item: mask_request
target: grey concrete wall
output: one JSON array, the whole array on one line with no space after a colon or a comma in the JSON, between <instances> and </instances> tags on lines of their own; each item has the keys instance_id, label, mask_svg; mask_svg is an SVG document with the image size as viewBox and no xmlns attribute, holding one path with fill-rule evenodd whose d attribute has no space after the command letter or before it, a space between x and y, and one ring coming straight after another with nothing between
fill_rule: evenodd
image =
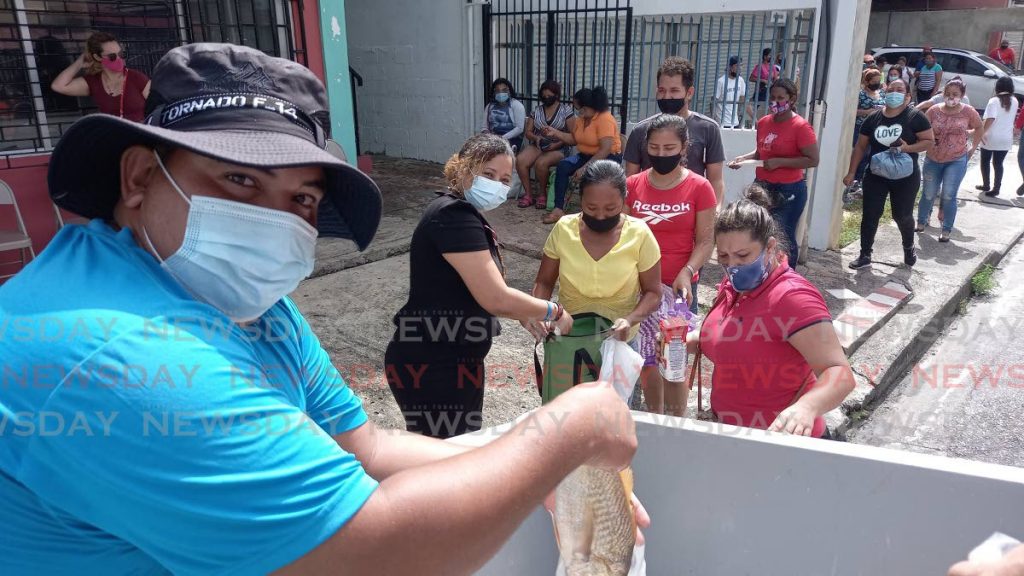
<instances>
[{"instance_id":1,"label":"grey concrete wall","mask_svg":"<svg viewBox=\"0 0 1024 576\"><path fill-rule=\"evenodd\" d=\"M384 153L393 156L442 162L454 153L473 130L467 123L466 75L468 58L466 12L463 2L456 0L358 0L346 2L346 20L348 35L350 65L364 77L364 86L357 89L361 148L364 153ZM475 20L472 25L473 33L479 38L481 25Z\"/></svg>"},{"instance_id":2,"label":"grey concrete wall","mask_svg":"<svg viewBox=\"0 0 1024 576\"><path fill-rule=\"evenodd\" d=\"M1024 539L1024 469L1014 468L850 444L784 436L688 420L635 413L641 444L633 462L637 494L652 515L652 526L645 532L648 575L758 574L796 576L857 576L942 574L996 530ZM479 575L554 574L557 557L548 513L538 509Z\"/></svg>"},{"instance_id":3,"label":"grey concrete wall","mask_svg":"<svg viewBox=\"0 0 1024 576\"><path fill-rule=\"evenodd\" d=\"M948 47L966 49L988 54L989 35L994 32L1024 30L1024 8L986 8L970 10L943 10L924 12L876 12L871 14L866 49L885 46L889 44L912 45L930 44L935 47Z\"/></svg>"}]
</instances>

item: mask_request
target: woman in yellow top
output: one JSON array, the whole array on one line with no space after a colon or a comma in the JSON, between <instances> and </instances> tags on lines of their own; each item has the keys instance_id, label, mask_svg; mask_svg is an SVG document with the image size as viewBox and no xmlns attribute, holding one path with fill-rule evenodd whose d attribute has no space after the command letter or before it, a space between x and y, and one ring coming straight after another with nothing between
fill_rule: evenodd
<instances>
[{"instance_id":1,"label":"woman in yellow top","mask_svg":"<svg viewBox=\"0 0 1024 576\"><path fill-rule=\"evenodd\" d=\"M577 153L560 161L556 168L554 208L542 221L547 224L557 223L564 214L565 197L570 177L578 181L589 164L606 158L621 163L621 138L617 122L609 111L610 105L606 90L602 86L591 89L580 89L574 96L574 104L579 118L572 127L572 133L567 133L548 127L544 130L544 137L557 139L568 146L576 146Z\"/></svg>"},{"instance_id":2,"label":"woman in yellow top","mask_svg":"<svg viewBox=\"0 0 1024 576\"><path fill-rule=\"evenodd\" d=\"M612 328L619 339L627 342L636 336L640 323L656 310L661 301L660 268L660 249L652 232L643 221L623 213L626 195L626 179L621 165L609 160L599 160L588 164L580 178L582 213L562 217L552 230L545 244L541 264L532 293L536 298L551 298L556 280L559 285L559 302L569 314L593 313L614 321ZM540 341L548 332L538 321L524 321L523 325Z\"/></svg>"}]
</instances>

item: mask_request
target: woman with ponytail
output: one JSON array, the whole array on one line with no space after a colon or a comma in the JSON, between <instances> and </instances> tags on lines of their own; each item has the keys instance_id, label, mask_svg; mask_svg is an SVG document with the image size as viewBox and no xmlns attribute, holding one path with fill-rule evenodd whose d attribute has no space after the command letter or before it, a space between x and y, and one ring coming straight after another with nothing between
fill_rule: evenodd
<instances>
[{"instance_id":1,"label":"woman with ponytail","mask_svg":"<svg viewBox=\"0 0 1024 576\"><path fill-rule=\"evenodd\" d=\"M145 113L145 102L150 90L150 82L147 76L141 72L126 67L122 47L112 34L97 32L88 37L84 53L57 76L50 86L53 91L67 96L80 97L91 97L101 113L114 115L142 123Z\"/></svg>"},{"instance_id":2,"label":"woman with ponytail","mask_svg":"<svg viewBox=\"0 0 1024 576\"><path fill-rule=\"evenodd\" d=\"M771 204L767 192L758 185L750 186L743 199L728 206L719 213L715 228L718 261L728 273L719 286L718 295L701 328L689 337L691 350L705 355L713 364L711 410L719 422L812 437L828 437L823 415L841 404L855 386L853 374L831 322L830 314L819 289L788 266L786 236L767 208Z\"/></svg>"},{"instance_id":3,"label":"woman with ponytail","mask_svg":"<svg viewBox=\"0 0 1024 576\"><path fill-rule=\"evenodd\" d=\"M983 183L976 187L987 196L994 197L999 195L1003 173L1003 162L1013 143L1014 120L1018 112L1019 104L1014 94L1014 85L1011 77L1003 76L997 80L995 88L996 96L990 99L984 112L984 135L981 145L981 170ZM994 166L994 180L990 181L990 164Z\"/></svg>"},{"instance_id":4,"label":"woman with ponytail","mask_svg":"<svg viewBox=\"0 0 1024 576\"><path fill-rule=\"evenodd\" d=\"M572 326L572 316L550 300L534 298L507 285L500 247L484 213L501 205L506 199L512 174L514 157L509 141L496 134L474 134L446 164L443 172L449 188L427 207L411 239L409 292L407 301L394 317L396 331L385 353L385 374L409 431L444 439L481 428L485 377L484 360L490 350L492 338L500 333L499 317L529 322L538 330L557 329L567 334Z\"/></svg>"}]
</instances>

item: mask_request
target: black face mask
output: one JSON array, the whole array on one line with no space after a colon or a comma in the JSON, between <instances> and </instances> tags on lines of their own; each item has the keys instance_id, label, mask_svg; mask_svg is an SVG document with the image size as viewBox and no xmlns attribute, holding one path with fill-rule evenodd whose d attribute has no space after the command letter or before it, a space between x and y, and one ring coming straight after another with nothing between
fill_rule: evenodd
<instances>
[{"instance_id":1,"label":"black face mask","mask_svg":"<svg viewBox=\"0 0 1024 576\"><path fill-rule=\"evenodd\" d=\"M607 233L614 229L620 221L621 214L602 219L596 218L584 212L582 215L582 219L585 225L593 231L597 233Z\"/></svg>"},{"instance_id":2,"label":"black face mask","mask_svg":"<svg viewBox=\"0 0 1024 576\"><path fill-rule=\"evenodd\" d=\"M872 83L867 85L867 88L872 91L877 90L881 87L881 83L875 82L877 83Z\"/></svg>"},{"instance_id":3,"label":"black face mask","mask_svg":"<svg viewBox=\"0 0 1024 576\"><path fill-rule=\"evenodd\" d=\"M686 100L683 98L674 98L672 99L657 99L657 104L660 111L667 114L676 114L686 107Z\"/></svg>"},{"instance_id":4,"label":"black face mask","mask_svg":"<svg viewBox=\"0 0 1024 576\"><path fill-rule=\"evenodd\" d=\"M666 175L677 169L682 159L682 154L680 153L670 156L649 156L651 166L654 171L662 175Z\"/></svg>"},{"instance_id":5,"label":"black face mask","mask_svg":"<svg viewBox=\"0 0 1024 576\"><path fill-rule=\"evenodd\" d=\"M550 96L548 97L541 97L540 99L542 103L546 106L550 106L559 100L556 96Z\"/></svg>"}]
</instances>

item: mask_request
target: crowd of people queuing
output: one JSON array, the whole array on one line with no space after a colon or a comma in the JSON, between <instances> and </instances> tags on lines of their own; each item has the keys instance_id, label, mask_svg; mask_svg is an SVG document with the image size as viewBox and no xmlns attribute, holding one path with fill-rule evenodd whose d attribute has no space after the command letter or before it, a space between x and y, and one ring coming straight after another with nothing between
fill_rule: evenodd
<instances>
[{"instance_id":1,"label":"crowd of people queuing","mask_svg":"<svg viewBox=\"0 0 1024 576\"><path fill-rule=\"evenodd\" d=\"M43 333L52 321L91 327L84 338L0 341L0 362L12 373L32 374L32 385L14 386L0 400L5 426L44 425L35 415L56 414L102 434L13 434L0 452L0 505L10 526L0 553L12 573L320 573L342 565L354 573L467 573L483 565L571 471L584 464L618 471L629 464L638 443L626 406L609 385L588 383L567 390L500 438L478 449L436 439L479 429L486 357L503 318L516 319L539 340L572 332L575 317L596 313L611 319L611 334L637 348L646 362L642 384L651 410L685 415L689 389L650 370L659 355L657 324L679 300L696 307L696 281L713 254L726 272L700 328L687 336L687 348L713 362L711 412L719 422L828 439L823 417L854 389L853 375L820 292L796 271L794 226L806 202L805 170L819 161L814 133L794 109L799 88L773 70L770 50L750 79L767 114L757 120L757 147L729 164L758 163L757 178L738 201L723 207L722 140L716 122L692 111L693 67L682 58L668 58L657 73L659 114L640 123L623 146L603 88L578 90L569 109L556 82L544 82L530 117L507 80L495 80L483 131L469 138L443 167L447 186L425 210L411 240L409 300L394 314L396 332L385 354L389 383L413 433L385 433L375 427L288 295L312 272L317 235L347 238L366 250L379 226L383 198L371 179L328 149L327 96L323 83L301 65L241 46L207 43L175 47L157 64L151 80L126 70L116 38L95 34L82 57L54 82L70 94L93 97L101 111L68 127L51 155L48 187L57 206L94 219L87 225L65 227L37 259L0 288L0 320ZM506 201L514 169L525 184L523 207L547 203L546 193L529 188L531 167L541 178L555 168L553 203L562 210L569 178L578 181L581 213L549 215L550 231L531 295L507 286L500 242L485 215ZM911 109L909 84L901 76L887 83L884 108L863 118L851 175L865 149L930 150L934 136L981 129L977 115L963 109L961 83L946 83L944 104L924 114ZM996 160L995 192L1013 106L1000 92L985 113L986 137L973 139ZM189 364L184 381L111 386L103 369L122 364L149 374ZM718 117L735 126L739 61L731 58ZM964 152L951 144L928 170L954 180ZM910 180L866 182L867 188L902 199L920 177L915 162ZM138 98L154 107L219 99L175 118L144 112ZM275 379L273 386L238 382L240 368ZM266 79L239 95L238 81L254 68ZM634 496L637 526L651 521ZM434 428L430 419L444 414L455 427ZM975 574L979 566L966 562L950 574ZM881 97L874 74L865 80L874 100Z\"/></svg>"},{"instance_id":2,"label":"crowd of people queuing","mask_svg":"<svg viewBox=\"0 0 1024 576\"><path fill-rule=\"evenodd\" d=\"M959 191L971 159L980 150L982 183L975 188L988 197L1000 196L1003 173L1003 162L1024 125L1012 79L1006 76L997 78L993 95L974 95L988 97L981 115L971 104L966 84L960 76L947 77L931 49L925 46L919 62L910 67L903 55L893 64L866 53L859 92L852 156L845 183L844 202L863 198L860 256L848 266L857 270L871 265L874 239L887 199L903 240L903 262L910 267L916 263L915 234L926 232L936 203L939 243L950 243L955 224ZM1011 62L1015 56L1005 40L997 52ZM1021 173L1024 176L1024 155L1018 154ZM1018 196L1024 196L1023 185L1016 190ZM916 219L913 213L915 201L917 205Z\"/></svg>"},{"instance_id":3,"label":"crowd of people queuing","mask_svg":"<svg viewBox=\"0 0 1024 576\"><path fill-rule=\"evenodd\" d=\"M756 179L739 202L723 207L725 155L719 123L692 109L696 77L693 65L682 57L666 57L656 72L656 114L637 123L624 142L603 87L579 89L571 98L574 115L559 100L561 84L547 80L537 94L540 103L526 121L524 147L517 150L508 134L520 138L508 113L493 121L496 108L516 106L508 80L495 79L493 102L487 106L487 128L470 139L445 167L449 189L427 209L413 237L409 302L395 315L396 331L385 363L400 366L431 362L431 377L420 378L421 389L409 392L412 376L391 379L400 406L419 415L409 421L409 429L423 432L423 419L459 421L454 434L480 427L481 394L467 383L481 381L483 358L497 329L494 316L516 317L538 342L572 329L572 318L596 314L607 319L611 335L630 344L645 360L639 383L648 411L685 416L690 388L683 380L667 380L658 369L661 322L676 312L679 301L695 315L698 311L697 286L702 270L715 254L726 271L702 327L689 335L689 346L713 361L711 415L722 422L821 437L826 435L822 415L837 406L852 388L853 378L820 292L797 272L797 224L807 204L806 170L818 164L815 130L797 112L799 90L766 48L761 62L748 75L761 117L756 121L756 149L727 162L732 169L756 161ZM507 195L513 155L523 189L519 207L544 206L546 184L553 166L551 211L543 221L551 225L531 296L508 288L501 277L500 248L485 214ZM457 333L452 343L399 342L410 320L450 321L452 311L466 320L459 325L493 325L482 342ZM731 127L740 127L746 88L735 56L717 84L713 114ZM566 215L566 194L572 182L578 184L581 212ZM429 391L442 384L455 393ZM787 318L781 327L770 318Z\"/></svg>"}]
</instances>

